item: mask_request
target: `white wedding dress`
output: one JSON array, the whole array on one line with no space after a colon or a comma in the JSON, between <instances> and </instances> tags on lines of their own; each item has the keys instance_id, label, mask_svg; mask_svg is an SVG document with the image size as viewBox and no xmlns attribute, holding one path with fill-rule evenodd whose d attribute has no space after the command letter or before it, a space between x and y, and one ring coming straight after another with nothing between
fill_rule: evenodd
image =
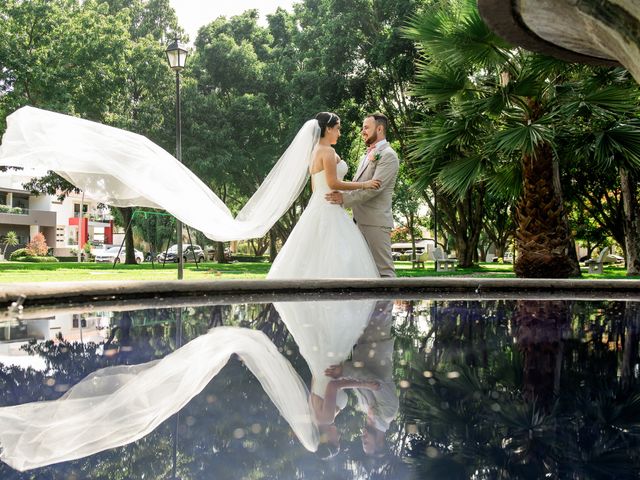
<instances>
[{"instance_id":1,"label":"white wedding dress","mask_svg":"<svg viewBox=\"0 0 640 480\"><path fill-rule=\"evenodd\" d=\"M354 346L366 327L376 304L376 300L324 300L322 301L290 302L276 302L274 306L291 334L301 354L306 361L312 376L311 392L321 398L325 397L326 388L331 379L323 373L328 367L342 363L351 355ZM347 394L341 389L337 396L338 409L343 409L347 402Z\"/></svg>"},{"instance_id":2,"label":"white wedding dress","mask_svg":"<svg viewBox=\"0 0 640 480\"><path fill-rule=\"evenodd\" d=\"M267 277L269 279L350 278L379 278L375 262L364 237L342 206L329 203L324 196L333 190L327 185L325 170L312 174L313 193L307 206L274 262ZM337 177L343 179L348 169L346 162L342 160L337 164Z\"/></svg>"}]
</instances>

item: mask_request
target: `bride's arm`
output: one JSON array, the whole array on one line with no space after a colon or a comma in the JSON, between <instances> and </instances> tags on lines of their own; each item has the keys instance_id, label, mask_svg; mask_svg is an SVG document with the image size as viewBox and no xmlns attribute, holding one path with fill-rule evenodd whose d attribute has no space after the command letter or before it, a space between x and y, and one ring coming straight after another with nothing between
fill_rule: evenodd
<instances>
[{"instance_id":1,"label":"bride's arm","mask_svg":"<svg viewBox=\"0 0 640 480\"><path fill-rule=\"evenodd\" d=\"M337 165L334 152L332 150L331 153L327 152L322 154L322 160L328 186L334 190L353 190L374 189L378 189L380 185L380 181L374 179L363 182L347 182L339 180L337 176Z\"/></svg>"}]
</instances>

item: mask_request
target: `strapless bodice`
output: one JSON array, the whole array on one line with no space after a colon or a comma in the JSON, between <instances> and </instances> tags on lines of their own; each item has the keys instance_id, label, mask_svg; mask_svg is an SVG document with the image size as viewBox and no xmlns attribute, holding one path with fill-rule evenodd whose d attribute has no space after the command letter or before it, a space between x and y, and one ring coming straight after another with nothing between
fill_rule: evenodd
<instances>
[{"instance_id":1,"label":"strapless bodice","mask_svg":"<svg viewBox=\"0 0 640 480\"><path fill-rule=\"evenodd\" d=\"M312 175L313 189L314 196L323 195L333 190L328 186L326 179L326 175L324 170L317 172ZM348 170L348 165L343 159L337 164L336 168L337 178L342 181Z\"/></svg>"}]
</instances>

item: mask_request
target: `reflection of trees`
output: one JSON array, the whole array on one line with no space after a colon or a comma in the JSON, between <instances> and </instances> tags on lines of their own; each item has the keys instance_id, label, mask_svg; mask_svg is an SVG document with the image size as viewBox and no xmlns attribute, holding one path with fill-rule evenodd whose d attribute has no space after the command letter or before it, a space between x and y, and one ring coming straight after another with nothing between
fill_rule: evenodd
<instances>
[{"instance_id":1,"label":"reflection of trees","mask_svg":"<svg viewBox=\"0 0 640 480\"><path fill-rule=\"evenodd\" d=\"M478 313L464 313L459 302L432 302L429 348L419 355L412 367L398 372L411 380L412 386L402 398L402 416L406 423L406 453L421 476L437 478L469 478L481 472L481 478L542 478L546 475L561 478L636 478L640 462L640 386L638 382L638 304L633 302L606 302L590 303L519 301L515 305L509 302L487 302L488 310L479 309L479 304L467 304ZM416 337L411 348L417 352L424 340Z\"/></svg>"}]
</instances>

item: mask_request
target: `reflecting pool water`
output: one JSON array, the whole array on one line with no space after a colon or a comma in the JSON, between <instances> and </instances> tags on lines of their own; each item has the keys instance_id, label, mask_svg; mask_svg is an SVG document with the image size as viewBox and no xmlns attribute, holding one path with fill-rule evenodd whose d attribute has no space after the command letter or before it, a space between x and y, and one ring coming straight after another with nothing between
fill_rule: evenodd
<instances>
[{"instance_id":1,"label":"reflecting pool water","mask_svg":"<svg viewBox=\"0 0 640 480\"><path fill-rule=\"evenodd\" d=\"M395 299L355 299L193 306L165 308L53 311L0 319L0 478L190 479L531 478L637 478L640 467L640 303L636 301Z\"/></svg>"}]
</instances>

